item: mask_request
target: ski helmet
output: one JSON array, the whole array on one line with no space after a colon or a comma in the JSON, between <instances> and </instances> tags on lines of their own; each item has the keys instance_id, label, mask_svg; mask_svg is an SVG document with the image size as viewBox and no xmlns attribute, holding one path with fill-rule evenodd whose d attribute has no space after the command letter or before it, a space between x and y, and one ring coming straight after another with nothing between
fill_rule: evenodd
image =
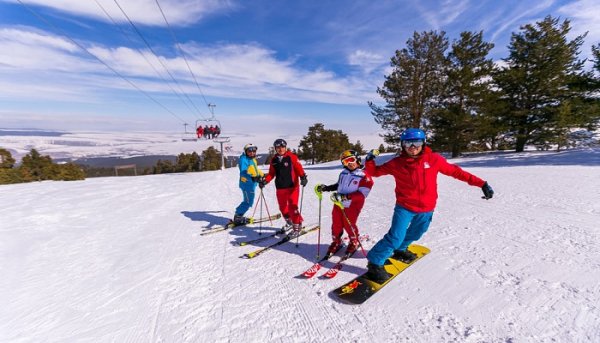
<instances>
[{"instance_id":1,"label":"ski helmet","mask_svg":"<svg viewBox=\"0 0 600 343\"><path fill-rule=\"evenodd\" d=\"M361 159L358 153L354 150L344 150L340 155L340 161L345 167L348 163L355 162L360 166L361 164Z\"/></svg>"},{"instance_id":2,"label":"ski helmet","mask_svg":"<svg viewBox=\"0 0 600 343\"><path fill-rule=\"evenodd\" d=\"M275 148L280 147L287 147L287 142L283 139L279 138L281 139L276 139L273 144L273 145Z\"/></svg>"},{"instance_id":3,"label":"ski helmet","mask_svg":"<svg viewBox=\"0 0 600 343\"><path fill-rule=\"evenodd\" d=\"M401 133L400 137L400 141L411 140L421 140L426 143L426 136L424 131L420 129L416 128L409 128L407 129Z\"/></svg>"},{"instance_id":4,"label":"ski helmet","mask_svg":"<svg viewBox=\"0 0 600 343\"><path fill-rule=\"evenodd\" d=\"M251 143L249 143L244 146L244 152L247 153L249 151L255 151L255 152L257 151L257 147Z\"/></svg>"}]
</instances>

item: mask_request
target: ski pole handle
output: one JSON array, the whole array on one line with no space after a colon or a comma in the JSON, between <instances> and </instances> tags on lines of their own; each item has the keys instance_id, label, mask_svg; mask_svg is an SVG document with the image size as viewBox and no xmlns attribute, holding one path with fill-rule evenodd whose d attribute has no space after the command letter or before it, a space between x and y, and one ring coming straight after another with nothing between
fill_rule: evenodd
<instances>
[{"instance_id":1,"label":"ski pole handle","mask_svg":"<svg viewBox=\"0 0 600 343\"><path fill-rule=\"evenodd\" d=\"M321 189L322 185L320 184L316 184L314 188L314 191L317 196L320 202L322 199L322 193Z\"/></svg>"}]
</instances>

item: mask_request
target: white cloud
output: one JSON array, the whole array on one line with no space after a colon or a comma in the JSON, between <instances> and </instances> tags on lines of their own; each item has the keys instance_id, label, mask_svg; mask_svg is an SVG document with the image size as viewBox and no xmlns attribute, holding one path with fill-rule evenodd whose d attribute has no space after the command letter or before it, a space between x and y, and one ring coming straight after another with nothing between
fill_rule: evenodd
<instances>
[{"instance_id":1,"label":"white cloud","mask_svg":"<svg viewBox=\"0 0 600 343\"><path fill-rule=\"evenodd\" d=\"M348 57L348 63L351 65L359 66L365 73L369 74L374 70L380 68L385 65L388 61L388 59L383 57L379 54L366 51L362 50L354 50Z\"/></svg>"},{"instance_id":2,"label":"white cloud","mask_svg":"<svg viewBox=\"0 0 600 343\"><path fill-rule=\"evenodd\" d=\"M455 22L459 16L470 8L469 0L444 0L441 4L437 2L433 4L432 8L428 8L424 7L423 3L419 1L413 1L412 3L419 12L425 21L434 29L441 29L445 26Z\"/></svg>"},{"instance_id":3,"label":"white cloud","mask_svg":"<svg viewBox=\"0 0 600 343\"><path fill-rule=\"evenodd\" d=\"M193 0L163 0L158 1L170 24L176 26L185 26L199 21L211 14L235 9L238 6L231 0L205 0L201 1ZM119 22L124 22L127 20L113 0L96 0L92 1L72 0L23 0L22 2L28 5L37 5L52 8L59 11L76 15L80 15L102 21L110 21L98 4L115 20ZM147 25L164 26L166 25L155 0L128 0L119 2L119 3L130 19L134 22Z\"/></svg>"},{"instance_id":4,"label":"white cloud","mask_svg":"<svg viewBox=\"0 0 600 343\"><path fill-rule=\"evenodd\" d=\"M581 50L583 57L591 57L591 46L600 43L600 15L600 3L596 0L580 0L561 7L558 12L562 14L571 20L572 31L570 32L571 38L583 34L587 31L588 32Z\"/></svg>"},{"instance_id":5,"label":"white cloud","mask_svg":"<svg viewBox=\"0 0 600 343\"><path fill-rule=\"evenodd\" d=\"M520 25L525 24L519 22L523 19L533 15L537 15L542 12L545 11L553 5L554 0L546 0L538 4L537 2L535 6L531 6L531 4L524 2L520 5L514 8L510 14L505 17L509 19L507 19L503 22L499 23L499 28L494 31L491 37L491 42L495 42L497 38L507 30L511 29L516 31Z\"/></svg>"},{"instance_id":6,"label":"white cloud","mask_svg":"<svg viewBox=\"0 0 600 343\"><path fill-rule=\"evenodd\" d=\"M329 70L308 70L296 67L294 61L277 59L275 52L256 44L201 46L192 42L181 45L203 92L208 95L225 97L268 100L309 101L332 103L364 104L366 100L376 98L374 87L359 76L340 77ZM60 87L61 92L53 92L56 96L65 95L70 101L73 94L81 94L85 98L88 91L93 98L98 91L106 92L110 90L134 90L126 82L62 37L21 28L5 28L0 31L0 50L9 52L0 56L0 75L3 79L5 88L14 83L11 94L32 95L39 88ZM149 52L122 47L106 47L83 42L88 51L131 80L139 87L149 92L172 93L171 89L146 62L144 55L166 79L170 80L163 68ZM197 88L183 58L158 56L185 91L191 94L198 94ZM353 61L374 61L378 56L364 52L356 52ZM42 80L38 75L41 71L48 76ZM18 82L11 82L10 78L18 78ZM179 85L170 85L179 90Z\"/></svg>"}]
</instances>

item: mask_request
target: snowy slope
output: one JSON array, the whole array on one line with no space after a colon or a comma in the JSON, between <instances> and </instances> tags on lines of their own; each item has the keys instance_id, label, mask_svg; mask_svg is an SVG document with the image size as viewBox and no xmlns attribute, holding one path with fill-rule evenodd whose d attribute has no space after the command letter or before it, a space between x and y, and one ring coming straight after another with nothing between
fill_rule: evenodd
<instances>
[{"instance_id":1,"label":"snowy slope","mask_svg":"<svg viewBox=\"0 0 600 343\"><path fill-rule=\"evenodd\" d=\"M298 248L290 243L250 261L238 257L257 246L237 247L231 242L257 237L257 229L239 229L206 236L198 235L203 227L225 223L240 200L236 170L137 177L98 178L75 182L47 182L0 186L0 342L393 342L400 341L423 342L599 342L600 336L600 149L551 153L491 154L452 161L490 182L497 194L491 201L481 200L481 190L442 175L438 178L440 197L432 226L421 242L433 251L363 305L353 306L339 303L329 295L331 290L365 270L366 259L358 254L334 280L303 280L295 277L311 265L316 254L318 233L302 238ZM387 231L394 201L392 177L377 178L359 222L362 231L374 239L364 243L367 250ZM318 202L311 190L316 183L334 183L340 170L336 162L308 167L309 184L304 195L303 212L307 223L317 222ZM328 245L331 204L324 200L322 246ZM277 212L273 185L268 186L265 193L271 212ZM263 231L275 230L268 224Z\"/></svg>"}]
</instances>

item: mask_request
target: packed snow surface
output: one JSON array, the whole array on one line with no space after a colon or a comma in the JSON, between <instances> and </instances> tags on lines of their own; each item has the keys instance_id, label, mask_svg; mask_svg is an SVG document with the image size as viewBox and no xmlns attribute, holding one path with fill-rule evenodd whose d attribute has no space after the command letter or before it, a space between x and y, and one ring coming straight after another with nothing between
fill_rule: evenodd
<instances>
[{"instance_id":1,"label":"packed snow surface","mask_svg":"<svg viewBox=\"0 0 600 343\"><path fill-rule=\"evenodd\" d=\"M584 149L561 152L496 153L450 160L489 182L496 192L493 200L482 200L482 190L442 175L438 177L439 199L431 227L420 242L432 251L361 306L339 303L330 291L366 270L366 260L359 252L333 280L298 278L299 274L311 266L317 253L319 232L302 237L297 247L290 242L249 261L240 256L268 243L239 247L232 243L258 237L258 226L201 236L202 229L226 223L241 199L237 170L127 177L95 178L72 182L42 182L0 186L0 342L498 342L600 342L600 149ZM367 251L387 232L394 204L393 177L377 177L359 220L360 231L371 238L363 243ZM302 211L307 224L318 223L319 203L311 188L318 183L334 184L341 169L338 162L306 167L310 182L303 194ZM321 255L330 241L331 202L325 198L322 203ZM278 212L272 183L264 189L270 214ZM281 220L263 225L262 233L270 233L283 224ZM392 156L380 156L379 163Z\"/></svg>"}]
</instances>

